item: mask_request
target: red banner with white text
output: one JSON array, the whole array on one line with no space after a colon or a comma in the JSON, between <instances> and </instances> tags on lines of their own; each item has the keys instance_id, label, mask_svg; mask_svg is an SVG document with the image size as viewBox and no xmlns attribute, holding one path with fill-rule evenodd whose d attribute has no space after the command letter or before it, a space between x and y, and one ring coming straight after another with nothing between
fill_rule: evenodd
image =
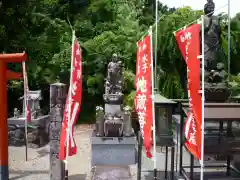
<instances>
[{"instance_id":1,"label":"red banner with white text","mask_svg":"<svg viewBox=\"0 0 240 180\"><path fill-rule=\"evenodd\" d=\"M72 52L73 66L73 70L71 73L72 78L71 85L71 89L69 88L68 96L66 102L64 114L62 123L62 127L60 139L60 144L59 159L62 160L66 160L67 136L69 136L69 141L68 145L69 149L69 153L68 156L76 155L77 151L77 147L74 138L74 126L76 122L80 109L82 97L82 60L81 49L78 43L78 41L76 37L75 36L73 44L74 43ZM69 96L71 92L71 99L69 102ZM70 111L69 113L69 106L71 106ZM70 112L70 117L69 115Z\"/></svg>"},{"instance_id":2,"label":"red banner with white text","mask_svg":"<svg viewBox=\"0 0 240 180\"><path fill-rule=\"evenodd\" d=\"M151 70L151 49L152 51L150 36L151 35L147 35L145 38L137 43L138 49L137 53L136 70L136 77L135 81L136 91L136 95L134 100L135 102L135 108L137 113L144 144L146 151L147 157L150 158L152 157L151 152L150 153L152 146L152 121L153 117L152 106L152 93Z\"/></svg>"},{"instance_id":3,"label":"red banner with white text","mask_svg":"<svg viewBox=\"0 0 240 180\"><path fill-rule=\"evenodd\" d=\"M176 39L179 47L187 65L188 86L188 90L189 104L190 110L187 118L185 124L185 132L186 142L185 144L188 149L197 159L201 159L201 151L202 135L201 131L202 131L201 127L202 123L202 98L200 92L200 57L199 59L200 53L200 24L194 24L189 27L177 32L176 35Z\"/></svg>"}]
</instances>

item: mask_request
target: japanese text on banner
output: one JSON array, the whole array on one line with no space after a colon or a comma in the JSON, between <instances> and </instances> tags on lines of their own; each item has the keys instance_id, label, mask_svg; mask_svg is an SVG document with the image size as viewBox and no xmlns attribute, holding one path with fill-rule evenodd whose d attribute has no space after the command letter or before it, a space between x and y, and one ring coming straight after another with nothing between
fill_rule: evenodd
<instances>
[{"instance_id":1,"label":"japanese text on banner","mask_svg":"<svg viewBox=\"0 0 240 180\"><path fill-rule=\"evenodd\" d=\"M202 119L202 107L201 94L199 93L200 89L200 59L198 58L200 54L200 24L193 24L193 25L176 33L176 38L179 47L187 65L188 87L189 104L190 110L185 125L185 135L187 140L185 144L188 149L197 159L201 159L201 145L202 135L201 131Z\"/></svg>"},{"instance_id":2,"label":"japanese text on banner","mask_svg":"<svg viewBox=\"0 0 240 180\"><path fill-rule=\"evenodd\" d=\"M140 128L144 142L144 144L146 151L148 157L150 158L151 156L150 149L151 151L152 143L152 92L151 87L152 89L151 80L151 48L150 37L148 34L143 40L138 42L137 62L136 71L136 78L135 83L136 87L135 106L136 111L137 111Z\"/></svg>"},{"instance_id":3,"label":"japanese text on banner","mask_svg":"<svg viewBox=\"0 0 240 180\"><path fill-rule=\"evenodd\" d=\"M66 103L63 120L62 124L62 128L60 140L60 144L59 159L62 160L66 160L67 136L69 136L69 152L68 156L71 156L77 153L77 149L76 144L74 138L74 126L76 122L80 109L82 97L82 60L81 51L80 47L76 38L75 38L74 42L72 58L73 60L73 70L71 73L72 78L72 82L69 82L72 84L71 89L69 88L68 96L66 102ZM71 98L69 101L70 96ZM71 96L70 95L71 92ZM70 108L70 112L69 111Z\"/></svg>"}]
</instances>

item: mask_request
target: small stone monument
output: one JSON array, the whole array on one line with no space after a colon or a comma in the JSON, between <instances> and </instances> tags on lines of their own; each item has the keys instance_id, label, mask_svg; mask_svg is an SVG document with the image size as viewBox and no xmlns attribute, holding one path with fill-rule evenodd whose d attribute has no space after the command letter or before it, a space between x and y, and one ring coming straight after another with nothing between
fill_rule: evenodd
<instances>
[{"instance_id":1,"label":"small stone monument","mask_svg":"<svg viewBox=\"0 0 240 180\"><path fill-rule=\"evenodd\" d=\"M48 140L48 134L49 128L48 127L50 122L49 119L49 115L43 115L41 112L40 104L40 100L42 100L41 91L42 90L39 90L35 91L29 91L28 96L27 98L29 107L31 112L31 122L28 122L28 140L29 142L33 142L37 141L39 146L47 142ZM23 96L18 99L23 101L22 102L22 113L16 108L14 108L14 116L10 118L8 118L9 136L9 141L13 143L10 144L20 144L24 142L25 136L25 109L24 96Z\"/></svg>"},{"instance_id":2,"label":"small stone monument","mask_svg":"<svg viewBox=\"0 0 240 180\"><path fill-rule=\"evenodd\" d=\"M29 107L30 107L32 119L36 119L37 117L42 115L41 112L40 103L41 99L42 101L41 90L36 90L38 91L29 91L28 94L27 99ZM22 100L22 101L23 106L22 104L23 109L22 110L22 114L25 114L25 109L24 96L23 96L19 99Z\"/></svg>"},{"instance_id":3,"label":"small stone monument","mask_svg":"<svg viewBox=\"0 0 240 180\"><path fill-rule=\"evenodd\" d=\"M50 150L50 155L49 153L50 163L49 169L50 179L48 180L63 180L65 175L65 165L63 161L59 160L58 153L59 155L60 144L60 140L62 124L63 117L66 100L67 93L66 90L66 85L61 83L55 83L50 85L50 120L51 122L49 127L50 131L49 135L50 143L49 142Z\"/></svg>"},{"instance_id":4,"label":"small stone monument","mask_svg":"<svg viewBox=\"0 0 240 180\"><path fill-rule=\"evenodd\" d=\"M91 138L92 154L92 166L101 165L128 165L136 163L136 151L135 147L136 143L136 137L133 130L131 122L131 110L128 106L123 108L122 78L122 62L118 58L116 54L113 54L111 62L108 65L108 69L107 76L105 80L105 93L103 97L105 104L104 108L99 105L96 109L96 128L93 133Z\"/></svg>"}]
</instances>

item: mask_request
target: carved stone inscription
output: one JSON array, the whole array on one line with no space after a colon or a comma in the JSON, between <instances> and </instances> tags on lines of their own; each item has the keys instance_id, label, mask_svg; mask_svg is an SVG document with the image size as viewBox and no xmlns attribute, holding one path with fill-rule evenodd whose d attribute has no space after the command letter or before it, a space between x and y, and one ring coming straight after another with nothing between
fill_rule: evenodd
<instances>
[{"instance_id":1,"label":"carved stone inscription","mask_svg":"<svg viewBox=\"0 0 240 180\"><path fill-rule=\"evenodd\" d=\"M64 110L64 108L66 100L66 85L61 83L55 83L50 86L50 118L51 122L49 127L50 129L49 135L50 143L50 180L60 180L64 179L64 174L65 170L64 163L58 159L59 148L60 144L60 139L61 127Z\"/></svg>"}]
</instances>

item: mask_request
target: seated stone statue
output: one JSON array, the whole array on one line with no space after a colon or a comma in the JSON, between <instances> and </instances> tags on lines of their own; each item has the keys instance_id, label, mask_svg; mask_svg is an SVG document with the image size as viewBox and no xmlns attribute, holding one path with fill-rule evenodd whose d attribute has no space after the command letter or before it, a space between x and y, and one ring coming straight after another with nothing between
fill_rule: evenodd
<instances>
[{"instance_id":1,"label":"seated stone statue","mask_svg":"<svg viewBox=\"0 0 240 180\"><path fill-rule=\"evenodd\" d=\"M216 70L212 70L208 75L206 81L210 83L223 83L225 81L227 73L226 72L224 69L224 65L223 63L219 63L217 64L217 68Z\"/></svg>"}]
</instances>

